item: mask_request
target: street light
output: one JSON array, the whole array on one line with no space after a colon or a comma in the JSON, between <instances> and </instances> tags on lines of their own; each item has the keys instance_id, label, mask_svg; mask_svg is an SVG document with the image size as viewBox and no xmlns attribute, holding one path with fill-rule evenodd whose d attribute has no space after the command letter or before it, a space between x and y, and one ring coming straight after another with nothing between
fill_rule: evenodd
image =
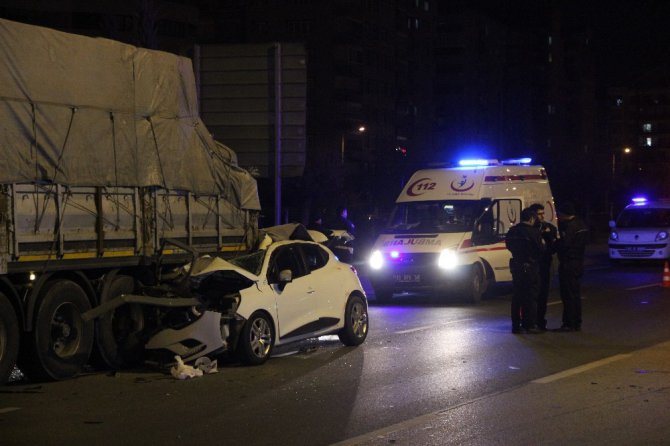
<instances>
[{"instance_id":1,"label":"street light","mask_svg":"<svg viewBox=\"0 0 670 446\"><path fill-rule=\"evenodd\" d=\"M341 163L344 164L345 157L346 143L346 136L351 133L360 135L366 132L366 128L364 125L360 125L355 131L351 132L345 132L341 134Z\"/></svg>"},{"instance_id":2,"label":"street light","mask_svg":"<svg viewBox=\"0 0 670 446\"><path fill-rule=\"evenodd\" d=\"M617 152L615 149L612 154L612 178L614 181L616 170L616 158ZM632 153L632 149L629 147L625 147L621 150L624 155L628 155Z\"/></svg>"},{"instance_id":3,"label":"street light","mask_svg":"<svg viewBox=\"0 0 670 446\"><path fill-rule=\"evenodd\" d=\"M612 153L611 168L611 185L610 189L612 192L607 194L611 197L607 200L610 202L610 218L613 218L614 205L615 197L612 197L615 195L614 190L617 189L616 173L617 165L617 156L620 152L621 154L620 162L623 164L623 157L628 156L632 153L632 149L627 146L619 150L615 149ZM621 167L618 169L621 170Z\"/></svg>"}]
</instances>

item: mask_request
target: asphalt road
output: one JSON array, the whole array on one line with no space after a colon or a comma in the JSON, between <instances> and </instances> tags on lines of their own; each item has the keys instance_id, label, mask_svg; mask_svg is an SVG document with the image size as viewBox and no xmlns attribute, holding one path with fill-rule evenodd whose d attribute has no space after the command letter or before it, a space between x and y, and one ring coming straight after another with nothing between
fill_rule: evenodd
<instances>
[{"instance_id":1,"label":"asphalt road","mask_svg":"<svg viewBox=\"0 0 670 446\"><path fill-rule=\"evenodd\" d=\"M645 444L666 444L670 434L670 373L667 320L670 313L670 289L660 287L662 266L658 264L608 266L602 246L591 249L583 290L584 323L582 333L510 334L509 294L503 293L477 306L435 301L421 296L403 296L386 306L376 306L371 295L369 338L358 348L343 347L335 337L309 341L277 352L274 358L261 367L244 367L221 358L218 373L182 382L156 371L138 370L116 373L93 372L68 381L52 383L16 382L0 389L0 441L1 445L118 444L234 444L257 445L397 444L631 444L631 438L643 439ZM554 285L548 317L550 328L560 325L561 308Z\"/></svg>"}]
</instances>

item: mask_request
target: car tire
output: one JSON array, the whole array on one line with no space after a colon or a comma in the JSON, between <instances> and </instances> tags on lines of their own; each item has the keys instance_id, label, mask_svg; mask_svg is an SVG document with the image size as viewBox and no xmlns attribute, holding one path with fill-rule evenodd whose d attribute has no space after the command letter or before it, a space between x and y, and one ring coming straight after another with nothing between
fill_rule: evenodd
<instances>
[{"instance_id":1,"label":"car tire","mask_svg":"<svg viewBox=\"0 0 670 446\"><path fill-rule=\"evenodd\" d=\"M369 326L368 319L368 309L365 301L359 295L353 295L349 297L345 310L344 321L344 327L338 333L338 337L343 344L349 346L357 346L364 342L367 336Z\"/></svg>"},{"instance_id":2,"label":"car tire","mask_svg":"<svg viewBox=\"0 0 670 446\"><path fill-rule=\"evenodd\" d=\"M19 369L32 379L58 380L71 377L79 373L88 361L92 351L94 338L94 321L85 322L80 315L92 308L85 291L77 284L69 280L56 280L47 286L41 294L35 319L33 332L24 337L26 345L22 345L19 357Z\"/></svg>"},{"instance_id":3,"label":"car tire","mask_svg":"<svg viewBox=\"0 0 670 446\"><path fill-rule=\"evenodd\" d=\"M3 385L9 378L12 372L18 356L20 333L17 315L12 305L9 300L4 294L0 292L0 385Z\"/></svg>"},{"instance_id":4,"label":"car tire","mask_svg":"<svg viewBox=\"0 0 670 446\"><path fill-rule=\"evenodd\" d=\"M238 343L237 350L238 357L244 364L251 365L260 365L267 361L271 354L274 343L275 334L272 321L269 316L262 312L255 312L249 318L243 326Z\"/></svg>"}]
</instances>

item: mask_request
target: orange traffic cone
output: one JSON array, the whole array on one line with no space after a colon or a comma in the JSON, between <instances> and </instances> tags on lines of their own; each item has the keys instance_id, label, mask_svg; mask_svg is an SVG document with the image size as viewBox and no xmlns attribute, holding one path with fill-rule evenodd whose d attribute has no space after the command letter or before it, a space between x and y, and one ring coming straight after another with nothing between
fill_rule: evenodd
<instances>
[{"instance_id":1,"label":"orange traffic cone","mask_svg":"<svg viewBox=\"0 0 670 446\"><path fill-rule=\"evenodd\" d=\"M663 273L662 282L661 286L665 288L670 288L670 267L668 261L665 261Z\"/></svg>"}]
</instances>

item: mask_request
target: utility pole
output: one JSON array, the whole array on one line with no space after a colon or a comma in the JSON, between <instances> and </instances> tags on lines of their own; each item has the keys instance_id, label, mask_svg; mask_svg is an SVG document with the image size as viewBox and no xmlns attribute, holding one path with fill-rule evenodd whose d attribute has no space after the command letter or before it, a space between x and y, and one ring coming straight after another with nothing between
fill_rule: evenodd
<instances>
[{"instance_id":1,"label":"utility pole","mask_svg":"<svg viewBox=\"0 0 670 446\"><path fill-rule=\"evenodd\" d=\"M282 165L282 159L281 155L282 147L282 97L281 84L282 78L281 49L281 45L278 41L275 45L274 60L275 58L274 69L274 78L275 84L274 88L275 98L275 131L274 184L275 191L274 198L275 205L274 214L274 224L277 225L281 224L282 208L282 183L281 179Z\"/></svg>"}]
</instances>

